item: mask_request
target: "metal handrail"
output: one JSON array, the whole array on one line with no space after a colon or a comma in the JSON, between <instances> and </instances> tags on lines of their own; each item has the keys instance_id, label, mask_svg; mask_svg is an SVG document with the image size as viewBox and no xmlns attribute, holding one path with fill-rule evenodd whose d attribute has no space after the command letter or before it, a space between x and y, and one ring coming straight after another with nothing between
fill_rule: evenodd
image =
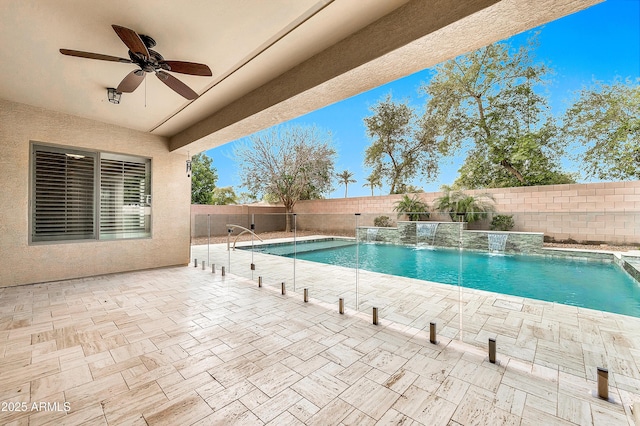
<instances>
[{"instance_id":1,"label":"metal handrail","mask_svg":"<svg viewBox=\"0 0 640 426\"><path fill-rule=\"evenodd\" d=\"M233 249L235 252L236 243L238 238L245 233L250 233L260 240L260 241L265 242L260 237L251 230L239 225L227 224L226 227L229 228L238 228L243 229L243 232L239 233L236 237L233 243ZM230 246L229 241L228 239L227 241L227 250L229 251Z\"/></svg>"}]
</instances>

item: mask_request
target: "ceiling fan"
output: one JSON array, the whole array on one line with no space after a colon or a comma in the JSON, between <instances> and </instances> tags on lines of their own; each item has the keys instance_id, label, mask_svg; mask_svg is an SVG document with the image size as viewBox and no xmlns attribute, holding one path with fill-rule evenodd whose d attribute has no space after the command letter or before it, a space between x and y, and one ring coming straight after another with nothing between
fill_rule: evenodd
<instances>
[{"instance_id":1,"label":"ceiling fan","mask_svg":"<svg viewBox=\"0 0 640 426\"><path fill-rule=\"evenodd\" d=\"M199 95L181 81L167 72L168 71L191 75L204 76L213 76L210 68L204 64L180 61L166 60L157 52L151 49L157 44L154 39L147 35L139 34L132 30L118 25L111 25L116 33L128 48L129 59L95 53L65 49L60 49L60 53L64 55L101 60L135 64L140 68L132 71L121 81L116 90L118 92L131 93L141 84L145 77L146 73L153 73L167 86L188 100L195 100Z\"/></svg>"}]
</instances>

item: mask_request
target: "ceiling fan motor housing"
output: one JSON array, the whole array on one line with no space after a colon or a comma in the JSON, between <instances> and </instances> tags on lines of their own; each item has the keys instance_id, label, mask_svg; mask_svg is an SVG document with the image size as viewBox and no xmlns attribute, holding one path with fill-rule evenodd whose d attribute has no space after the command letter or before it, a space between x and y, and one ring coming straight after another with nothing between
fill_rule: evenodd
<instances>
[{"instance_id":1,"label":"ceiling fan motor housing","mask_svg":"<svg viewBox=\"0 0 640 426\"><path fill-rule=\"evenodd\" d=\"M150 73L162 69L166 70L170 70L170 67L166 64L159 62L164 61L164 57L156 51L149 49L149 58L146 58L142 55L136 52L128 51L129 56L134 63L136 64L143 70Z\"/></svg>"},{"instance_id":2,"label":"ceiling fan motor housing","mask_svg":"<svg viewBox=\"0 0 640 426\"><path fill-rule=\"evenodd\" d=\"M151 37L147 35L141 34L139 34L139 36L145 45L148 49L152 48L156 46L156 41Z\"/></svg>"}]
</instances>

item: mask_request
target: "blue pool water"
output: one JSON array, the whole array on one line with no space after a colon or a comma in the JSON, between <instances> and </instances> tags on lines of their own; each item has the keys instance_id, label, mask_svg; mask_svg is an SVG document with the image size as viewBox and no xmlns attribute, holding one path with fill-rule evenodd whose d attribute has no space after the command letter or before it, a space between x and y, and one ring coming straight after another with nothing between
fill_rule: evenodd
<instances>
[{"instance_id":1,"label":"blue pool water","mask_svg":"<svg viewBox=\"0 0 640 426\"><path fill-rule=\"evenodd\" d=\"M465 287L553 302L640 317L640 285L617 265L607 262L552 258L539 256L515 255L501 255L453 250L377 244L359 244L359 267L365 270L448 284L457 285L460 274L461 285ZM296 258L304 260L355 268L356 244L340 241L339 246L326 242L298 243L296 247ZM260 248L260 251L293 258L293 244Z\"/></svg>"}]
</instances>

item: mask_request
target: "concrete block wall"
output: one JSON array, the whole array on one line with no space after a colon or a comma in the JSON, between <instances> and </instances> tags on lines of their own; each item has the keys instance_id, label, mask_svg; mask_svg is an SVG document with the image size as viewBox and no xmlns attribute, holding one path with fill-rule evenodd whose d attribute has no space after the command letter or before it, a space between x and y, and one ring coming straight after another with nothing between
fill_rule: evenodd
<instances>
[{"instance_id":1,"label":"concrete block wall","mask_svg":"<svg viewBox=\"0 0 640 426\"><path fill-rule=\"evenodd\" d=\"M271 206L231 205L218 206L208 205L191 205L191 236L195 238L200 237L206 237L210 231L212 236L227 236L227 224L234 224L249 228L253 217L256 233L284 231L286 227L285 207ZM233 235L237 235L240 231L234 231Z\"/></svg>"},{"instance_id":2,"label":"concrete block wall","mask_svg":"<svg viewBox=\"0 0 640 426\"><path fill-rule=\"evenodd\" d=\"M635 245L640 244L640 181L556 185L491 189L484 191L466 191L473 195L485 193L491 194L495 201L496 213L513 215L515 225L512 231L543 233L546 240L564 242L626 244ZM298 216L299 229L312 229L319 232L332 230L353 232L355 224L354 213L361 213L358 226L373 226L374 217L385 215L395 222L407 219L398 217L393 208L402 195L362 197L304 201L298 202L293 210ZM443 194L439 192L416 194L431 207L434 200ZM468 229L489 229L490 218L478 223L471 223ZM451 221L447 214L432 213L429 220Z\"/></svg>"},{"instance_id":3,"label":"concrete block wall","mask_svg":"<svg viewBox=\"0 0 640 426\"><path fill-rule=\"evenodd\" d=\"M590 243L628 244L633 245L640 244L640 181L522 187L467 191L472 194L490 193L495 202L496 214L512 214L514 221L513 231L543 233L546 241ZM404 216L398 217L394 210L395 204L403 195L388 195L386 196L343 198L321 200L299 201L294 208L297 218L298 229L323 233L354 236L356 226L374 226L374 218L381 216L388 216L393 226L408 219ZM192 206L192 235L206 235L206 225L196 225L204 218L195 215L226 215L222 222L231 220L249 224L248 216L253 212L257 217L262 214L264 223L258 227L258 218L255 223L259 232L284 230L284 207L246 206ZM467 225L470 230L489 230L492 214L487 219ZM416 194L431 207L442 192ZM432 212L429 221L450 222L450 217L446 214ZM216 226L215 234L224 235L227 231L222 224Z\"/></svg>"}]
</instances>

